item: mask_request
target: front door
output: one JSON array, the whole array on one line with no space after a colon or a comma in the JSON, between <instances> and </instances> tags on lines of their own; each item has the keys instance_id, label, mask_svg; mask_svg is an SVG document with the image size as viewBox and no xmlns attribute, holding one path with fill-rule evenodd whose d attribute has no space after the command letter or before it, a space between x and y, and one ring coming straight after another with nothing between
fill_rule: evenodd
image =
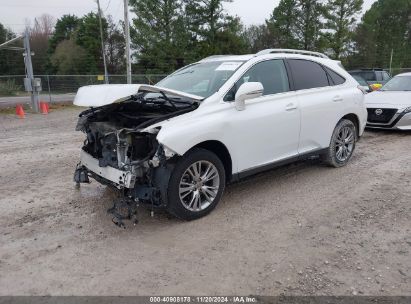
<instances>
[{"instance_id":1,"label":"front door","mask_svg":"<svg viewBox=\"0 0 411 304\"><path fill-rule=\"evenodd\" d=\"M228 94L232 99L236 91L244 82L261 82L264 88L264 95L261 97L246 101L246 109L243 111L238 111L233 107L229 118L228 127L226 131L230 132L237 148L232 152L236 155L238 162L238 172L254 169L271 163L298 155L298 147L300 128L300 111L297 98L295 92L291 92L286 68L283 59L261 61L249 69L238 81L234 87Z\"/></svg>"}]
</instances>

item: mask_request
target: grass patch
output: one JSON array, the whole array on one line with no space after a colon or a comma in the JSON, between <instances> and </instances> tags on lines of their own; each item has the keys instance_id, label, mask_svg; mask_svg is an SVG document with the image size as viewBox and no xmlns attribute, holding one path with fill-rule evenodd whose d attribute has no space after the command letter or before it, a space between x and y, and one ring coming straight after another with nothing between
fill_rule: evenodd
<instances>
[{"instance_id":1,"label":"grass patch","mask_svg":"<svg viewBox=\"0 0 411 304\"><path fill-rule=\"evenodd\" d=\"M21 85L17 85L15 80L13 79L8 79L8 80L0 82L0 96L17 96L20 91L22 90L22 86Z\"/></svg>"}]
</instances>

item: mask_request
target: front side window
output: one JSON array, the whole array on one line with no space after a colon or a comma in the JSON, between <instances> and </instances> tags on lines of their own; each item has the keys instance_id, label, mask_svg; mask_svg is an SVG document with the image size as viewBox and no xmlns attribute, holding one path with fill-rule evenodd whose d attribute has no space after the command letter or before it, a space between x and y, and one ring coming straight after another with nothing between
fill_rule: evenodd
<instances>
[{"instance_id":1,"label":"front side window","mask_svg":"<svg viewBox=\"0 0 411 304\"><path fill-rule=\"evenodd\" d=\"M252 67L238 80L230 91L225 95L224 101L234 101L236 93L239 87L243 84L247 82L259 82L263 85L264 89L263 95L269 95L286 92L290 90L288 77L284 62L284 61L279 59L277 60L269 60L258 63Z\"/></svg>"},{"instance_id":2,"label":"front side window","mask_svg":"<svg viewBox=\"0 0 411 304\"><path fill-rule=\"evenodd\" d=\"M295 88L296 90L300 90L316 88L325 87L329 86L329 82L328 77L325 71L320 64L311 61L296 59L288 60L291 68L294 80Z\"/></svg>"},{"instance_id":3,"label":"front side window","mask_svg":"<svg viewBox=\"0 0 411 304\"><path fill-rule=\"evenodd\" d=\"M380 91L411 91L411 76L397 76L392 79L383 86Z\"/></svg>"},{"instance_id":4,"label":"front side window","mask_svg":"<svg viewBox=\"0 0 411 304\"><path fill-rule=\"evenodd\" d=\"M217 92L221 87L245 61L217 61L215 62L207 62L194 64L184 68L172 74L163 80L156 84L158 86L183 92L207 98Z\"/></svg>"}]
</instances>

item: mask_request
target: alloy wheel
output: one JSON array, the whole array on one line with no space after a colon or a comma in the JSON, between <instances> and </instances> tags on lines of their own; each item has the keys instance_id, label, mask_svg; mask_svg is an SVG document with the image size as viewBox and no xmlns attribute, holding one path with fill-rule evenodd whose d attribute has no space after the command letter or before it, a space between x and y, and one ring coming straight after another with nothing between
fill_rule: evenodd
<instances>
[{"instance_id":1,"label":"alloy wheel","mask_svg":"<svg viewBox=\"0 0 411 304\"><path fill-rule=\"evenodd\" d=\"M218 193L220 185L220 175L215 165L208 161L197 161L189 166L182 176L179 186L179 194L181 202L186 209L195 212L203 211L213 203Z\"/></svg>"},{"instance_id":2,"label":"alloy wheel","mask_svg":"<svg viewBox=\"0 0 411 304\"><path fill-rule=\"evenodd\" d=\"M355 141L355 136L354 131L351 127L346 126L342 128L341 128L336 139L335 151L337 160L341 162L344 162L348 160L353 152Z\"/></svg>"}]
</instances>

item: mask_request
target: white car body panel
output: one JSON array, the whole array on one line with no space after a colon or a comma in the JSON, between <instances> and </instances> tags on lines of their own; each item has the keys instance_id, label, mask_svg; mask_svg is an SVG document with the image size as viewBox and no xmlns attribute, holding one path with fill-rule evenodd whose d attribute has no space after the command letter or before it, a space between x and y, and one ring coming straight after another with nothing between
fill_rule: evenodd
<instances>
[{"instance_id":1,"label":"white car body panel","mask_svg":"<svg viewBox=\"0 0 411 304\"><path fill-rule=\"evenodd\" d=\"M160 123L151 127L163 126L157 137L158 141L180 155L184 154L195 145L207 141L216 140L224 144L231 154L233 171L235 173L261 166L286 158L298 155L298 141L300 129L300 114L298 110L287 112L286 107L290 102L290 97L295 98L295 92L287 92L287 93L261 97L247 102L245 111L236 111L234 103L220 103L218 107L202 105L196 111L175 118L167 122ZM208 122L210 116L214 117L212 123ZM280 140L272 140L276 137Z\"/></svg>"},{"instance_id":2,"label":"white car body panel","mask_svg":"<svg viewBox=\"0 0 411 304\"><path fill-rule=\"evenodd\" d=\"M400 130L411 130L411 113L407 113L409 114L405 114L401 119L396 125L396 128Z\"/></svg>"},{"instance_id":3,"label":"white car body panel","mask_svg":"<svg viewBox=\"0 0 411 304\"><path fill-rule=\"evenodd\" d=\"M382 105L385 107L395 107L399 108L403 107L405 108L411 106L411 92L398 92L384 91L376 91L371 93L370 93L365 96L365 102L367 106L371 105L375 106Z\"/></svg>"}]
</instances>

